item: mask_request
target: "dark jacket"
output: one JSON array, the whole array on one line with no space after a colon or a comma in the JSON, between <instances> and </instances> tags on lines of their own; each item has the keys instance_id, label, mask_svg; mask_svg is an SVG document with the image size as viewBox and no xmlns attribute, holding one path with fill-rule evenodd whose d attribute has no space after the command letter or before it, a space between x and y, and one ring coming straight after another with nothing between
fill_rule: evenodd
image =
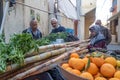
<instances>
[{"instance_id":1,"label":"dark jacket","mask_svg":"<svg viewBox=\"0 0 120 80\"><path fill-rule=\"evenodd\" d=\"M103 26L100 26L100 32L104 35L105 39L106 45L110 44L110 43L112 40L112 36L110 30ZM91 39L93 37L90 33L90 35L89 39Z\"/></svg>"},{"instance_id":2,"label":"dark jacket","mask_svg":"<svg viewBox=\"0 0 120 80\"><path fill-rule=\"evenodd\" d=\"M101 39L103 40L100 40L96 42L92 45L90 44L88 47L88 49L93 48L105 48L106 50L106 44L105 39Z\"/></svg>"},{"instance_id":3,"label":"dark jacket","mask_svg":"<svg viewBox=\"0 0 120 80\"><path fill-rule=\"evenodd\" d=\"M101 26L101 33L104 35L105 39L107 45L111 42L112 38L110 30L103 26Z\"/></svg>"},{"instance_id":4,"label":"dark jacket","mask_svg":"<svg viewBox=\"0 0 120 80\"><path fill-rule=\"evenodd\" d=\"M38 39L42 38L42 32L41 34L40 30L37 29L36 32L36 34L34 34L31 28L30 28L23 30L22 34L23 33L30 33L32 35L33 39L37 40Z\"/></svg>"},{"instance_id":5,"label":"dark jacket","mask_svg":"<svg viewBox=\"0 0 120 80\"><path fill-rule=\"evenodd\" d=\"M62 26L57 27L59 28L52 29L51 33L56 33L61 32L65 32L65 28Z\"/></svg>"}]
</instances>

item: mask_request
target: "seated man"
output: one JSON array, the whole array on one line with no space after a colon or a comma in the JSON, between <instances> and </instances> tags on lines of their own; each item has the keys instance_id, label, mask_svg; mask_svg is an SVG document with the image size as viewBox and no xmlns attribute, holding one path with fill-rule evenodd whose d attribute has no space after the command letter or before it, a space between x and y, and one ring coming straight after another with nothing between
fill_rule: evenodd
<instances>
[{"instance_id":1,"label":"seated man","mask_svg":"<svg viewBox=\"0 0 120 80\"><path fill-rule=\"evenodd\" d=\"M30 33L32 35L33 39L36 39L34 40L42 38L42 35L39 29L38 30L37 21L35 20L31 20L30 25L30 27L29 28L24 30L23 33Z\"/></svg>"},{"instance_id":2,"label":"seated man","mask_svg":"<svg viewBox=\"0 0 120 80\"><path fill-rule=\"evenodd\" d=\"M54 29L52 29L51 33L52 33L65 32L65 28L63 26L59 25L57 19L56 18L52 18L51 20L51 24Z\"/></svg>"}]
</instances>

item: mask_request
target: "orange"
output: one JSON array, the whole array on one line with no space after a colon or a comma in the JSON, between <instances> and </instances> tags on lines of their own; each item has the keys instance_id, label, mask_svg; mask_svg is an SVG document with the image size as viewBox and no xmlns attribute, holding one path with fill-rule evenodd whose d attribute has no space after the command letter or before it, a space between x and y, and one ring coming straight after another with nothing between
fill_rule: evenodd
<instances>
[{"instance_id":1,"label":"orange","mask_svg":"<svg viewBox=\"0 0 120 80\"><path fill-rule=\"evenodd\" d=\"M91 62L92 62L93 57L89 57Z\"/></svg>"},{"instance_id":2,"label":"orange","mask_svg":"<svg viewBox=\"0 0 120 80\"><path fill-rule=\"evenodd\" d=\"M63 63L61 67L64 69L65 69L70 66L69 65L68 63Z\"/></svg>"},{"instance_id":3,"label":"orange","mask_svg":"<svg viewBox=\"0 0 120 80\"><path fill-rule=\"evenodd\" d=\"M116 71L114 75L114 78L116 78L120 79L120 71Z\"/></svg>"},{"instance_id":4,"label":"orange","mask_svg":"<svg viewBox=\"0 0 120 80\"><path fill-rule=\"evenodd\" d=\"M106 78L102 77L99 77L95 78L95 80L108 80Z\"/></svg>"},{"instance_id":5,"label":"orange","mask_svg":"<svg viewBox=\"0 0 120 80\"><path fill-rule=\"evenodd\" d=\"M120 80L120 79L116 78L111 78L108 80Z\"/></svg>"},{"instance_id":6,"label":"orange","mask_svg":"<svg viewBox=\"0 0 120 80\"><path fill-rule=\"evenodd\" d=\"M83 61L85 65L88 63L88 58L86 57L81 60Z\"/></svg>"},{"instance_id":7,"label":"orange","mask_svg":"<svg viewBox=\"0 0 120 80\"><path fill-rule=\"evenodd\" d=\"M99 71L96 75L94 75L95 78L100 77L102 77L102 75Z\"/></svg>"},{"instance_id":8,"label":"orange","mask_svg":"<svg viewBox=\"0 0 120 80\"><path fill-rule=\"evenodd\" d=\"M70 58L68 62L70 67L73 67L74 64L73 64L76 60L76 58Z\"/></svg>"},{"instance_id":9,"label":"orange","mask_svg":"<svg viewBox=\"0 0 120 80\"><path fill-rule=\"evenodd\" d=\"M96 58L92 58L92 62L94 63L99 67L101 67L104 63L104 59L103 58L99 58L95 57Z\"/></svg>"},{"instance_id":10,"label":"orange","mask_svg":"<svg viewBox=\"0 0 120 80\"><path fill-rule=\"evenodd\" d=\"M76 53L71 53L70 56L70 58L79 58L79 55Z\"/></svg>"},{"instance_id":11,"label":"orange","mask_svg":"<svg viewBox=\"0 0 120 80\"><path fill-rule=\"evenodd\" d=\"M72 73L76 75L80 75L82 73L78 70L74 69L73 68Z\"/></svg>"},{"instance_id":12,"label":"orange","mask_svg":"<svg viewBox=\"0 0 120 80\"><path fill-rule=\"evenodd\" d=\"M69 72L73 71L71 70L73 69L69 67L68 66L65 70Z\"/></svg>"},{"instance_id":13,"label":"orange","mask_svg":"<svg viewBox=\"0 0 120 80\"><path fill-rule=\"evenodd\" d=\"M72 65L74 69L81 70L83 69L85 65L83 61L80 59L76 59L73 63L73 65Z\"/></svg>"},{"instance_id":14,"label":"orange","mask_svg":"<svg viewBox=\"0 0 120 80\"><path fill-rule=\"evenodd\" d=\"M80 76L84 78L91 79L89 80L94 80L92 75L88 72L83 72L83 74L82 72Z\"/></svg>"},{"instance_id":15,"label":"orange","mask_svg":"<svg viewBox=\"0 0 120 80\"><path fill-rule=\"evenodd\" d=\"M113 76L115 72L115 68L113 67L114 66L108 63L106 63L102 65L100 69L101 74L105 77L109 77L107 78L112 77L113 77Z\"/></svg>"},{"instance_id":16,"label":"orange","mask_svg":"<svg viewBox=\"0 0 120 80\"><path fill-rule=\"evenodd\" d=\"M108 57L105 59L105 63L109 63L113 65L115 67L117 64L117 60L113 57Z\"/></svg>"},{"instance_id":17,"label":"orange","mask_svg":"<svg viewBox=\"0 0 120 80\"><path fill-rule=\"evenodd\" d=\"M90 65L88 69L86 70L93 75L97 74L99 70L97 66L93 63L90 63Z\"/></svg>"}]
</instances>

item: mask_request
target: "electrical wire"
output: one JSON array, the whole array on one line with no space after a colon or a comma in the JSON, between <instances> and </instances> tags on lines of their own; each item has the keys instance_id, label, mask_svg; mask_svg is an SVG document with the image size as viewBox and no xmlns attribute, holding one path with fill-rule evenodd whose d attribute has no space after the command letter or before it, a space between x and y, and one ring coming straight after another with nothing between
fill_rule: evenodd
<instances>
[{"instance_id":1,"label":"electrical wire","mask_svg":"<svg viewBox=\"0 0 120 80\"><path fill-rule=\"evenodd\" d=\"M74 6L74 4L70 1L72 0L68 0L72 5L72 6L76 8L76 6Z\"/></svg>"},{"instance_id":2,"label":"electrical wire","mask_svg":"<svg viewBox=\"0 0 120 80\"><path fill-rule=\"evenodd\" d=\"M24 5L25 6L33 9L38 10L45 13L52 14L56 14L48 11L47 11L37 8L31 6L21 2L16 1L16 4ZM60 16L68 19L73 20L72 18L68 18L67 16L58 15L57 13L57 16Z\"/></svg>"}]
</instances>

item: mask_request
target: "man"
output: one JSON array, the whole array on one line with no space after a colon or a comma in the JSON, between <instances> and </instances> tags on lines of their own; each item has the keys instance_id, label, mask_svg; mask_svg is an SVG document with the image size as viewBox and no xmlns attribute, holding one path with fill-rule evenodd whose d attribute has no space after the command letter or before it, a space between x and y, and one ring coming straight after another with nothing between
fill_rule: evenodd
<instances>
[{"instance_id":1,"label":"man","mask_svg":"<svg viewBox=\"0 0 120 80\"><path fill-rule=\"evenodd\" d=\"M99 20L96 20L95 24L100 26L100 30L102 34L103 34L105 38L106 44L107 46L111 41L112 39L110 30L103 26L102 27L101 20L97 19Z\"/></svg>"},{"instance_id":2,"label":"man","mask_svg":"<svg viewBox=\"0 0 120 80\"><path fill-rule=\"evenodd\" d=\"M30 33L32 35L33 39L37 40L38 39L42 38L42 34L41 33L38 29L37 21L35 20L31 20L30 25L30 27L29 28L24 30L23 33Z\"/></svg>"},{"instance_id":3,"label":"man","mask_svg":"<svg viewBox=\"0 0 120 80\"><path fill-rule=\"evenodd\" d=\"M52 18L51 20L51 24L54 29L52 29L51 33L52 33L65 32L65 28L63 26L59 25L57 19L56 18Z\"/></svg>"}]
</instances>

